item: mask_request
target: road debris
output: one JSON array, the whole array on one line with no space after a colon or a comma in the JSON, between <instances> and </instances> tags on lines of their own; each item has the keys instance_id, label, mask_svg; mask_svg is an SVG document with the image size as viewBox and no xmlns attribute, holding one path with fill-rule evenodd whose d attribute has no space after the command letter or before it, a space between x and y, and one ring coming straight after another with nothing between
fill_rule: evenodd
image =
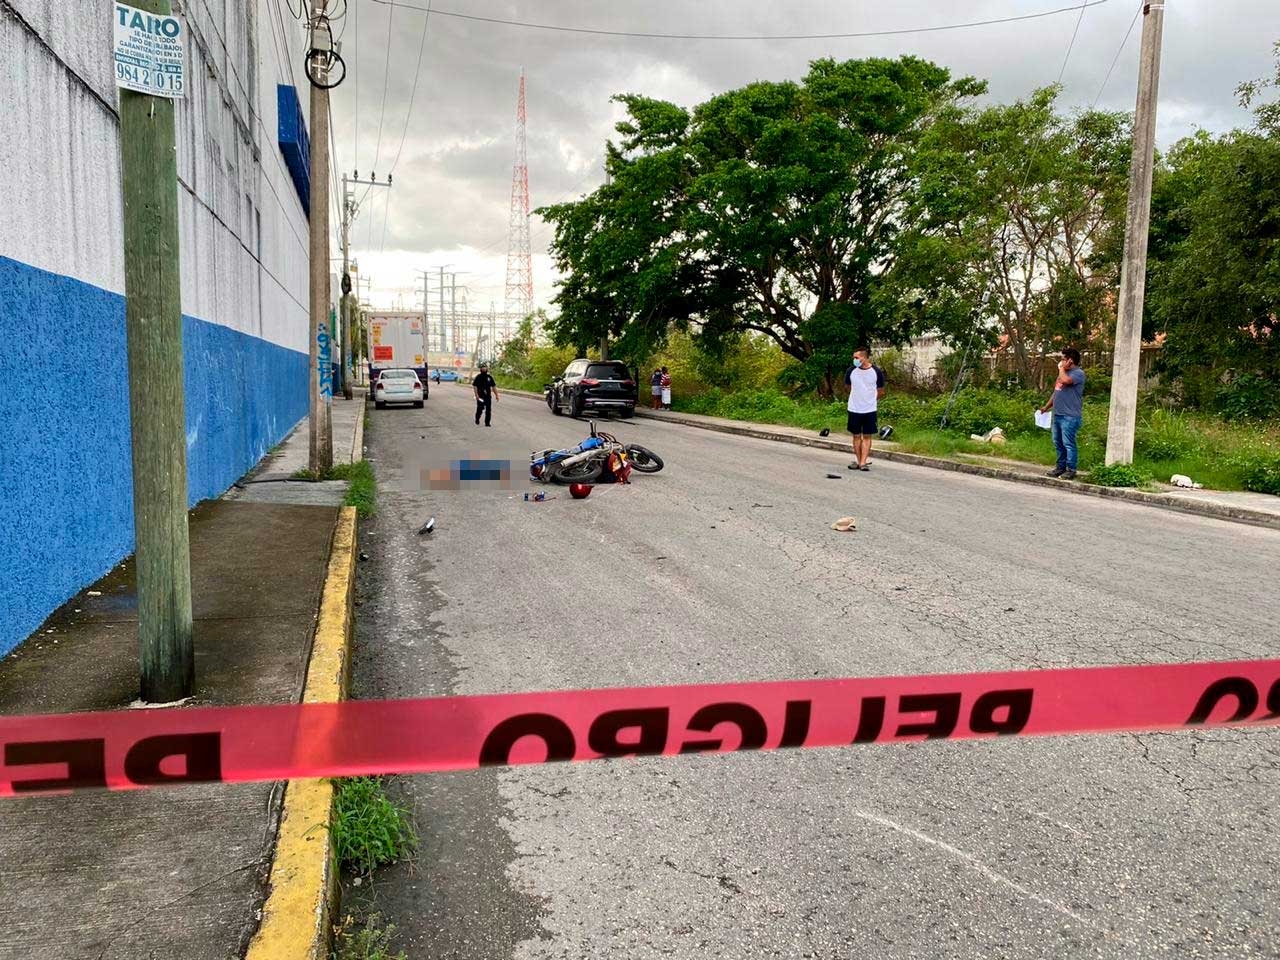
<instances>
[{"instance_id":1,"label":"road debris","mask_svg":"<svg viewBox=\"0 0 1280 960\"><path fill-rule=\"evenodd\" d=\"M434 515L419 528L418 533L420 535L428 534L433 532L435 527L436 521Z\"/></svg>"},{"instance_id":2,"label":"road debris","mask_svg":"<svg viewBox=\"0 0 1280 960\"><path fill-rule=\"evenodd\" d=\"M1170 483L1180 488L1199 489L1203 489L1203 484L1198 482L1193 481L1190 477L1180 474L1175 474L1170 478Z\"/></svg>"},{"instance_id":3,"label":"road debris","mask_svg":"<svg viewBox=\"0 0 1280 960\"><path fill-rule=\"evenodd\" d=\"M831 524L832 529L841 532L852 532L856 530L857 522L856 517L843 517Z\"/></svg>"}]
</instances>

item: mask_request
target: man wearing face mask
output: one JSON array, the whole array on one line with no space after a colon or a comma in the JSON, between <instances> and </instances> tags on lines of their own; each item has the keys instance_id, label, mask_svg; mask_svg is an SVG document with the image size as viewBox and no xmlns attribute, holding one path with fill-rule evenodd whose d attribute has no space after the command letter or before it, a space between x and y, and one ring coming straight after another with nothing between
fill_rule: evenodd
<instances>
[{"instance_id":1,"label":"man wearing face mask","mask_svg":"<svg viewBox=\"0 0 1280 960\"><path fill-rule=\"evenodd\" d=\"M845 372L845 381L850 390L847 408L848 412L848 429L852 436L852 444L855 460L847 468L851 470L869 471L869 458L873 438L877 432L877 414L878 400L885 395L885 373L871 362L868 348L860 347L853 355L853 365Z\"/></svg>"},{"instance_id":2,"label":"man wearing face mask","mask_svg":"<svg viewBox=\"0 0 1280 960\"><path fill-rule=\"evenodd\" d=\"M1047 476L1070 480L1076 478L1078 462L1078 450L1076 438L1082 422L1082 410L1085 375L1080 366L1080 352L1072 346L1062 350L1062 357L1058 365L1059 374L1054 385L1054 390L1049 399L1039 412L1044 413L1053 410L1052 435L1058 457L1055 468Z\"/></svg>"}]
</instances>

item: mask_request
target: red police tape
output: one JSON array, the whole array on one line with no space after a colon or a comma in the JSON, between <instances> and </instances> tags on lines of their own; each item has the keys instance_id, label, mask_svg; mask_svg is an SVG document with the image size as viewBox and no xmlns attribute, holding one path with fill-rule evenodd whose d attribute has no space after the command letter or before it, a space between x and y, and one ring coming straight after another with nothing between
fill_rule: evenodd
<instances>
[{"instance_id":1,"label":"red police tape","mask_svg":"<svg viewBox=\"0 0 1280 960\"><path fill-rule=\"evenodd\" d=\"M1273 725L1280 716L1280 659L1241 662L1101 667L989 673L607 689L324 704L185 708L0 718L0 797L96 788L126 789L195 782L229 782L433 771L657 754L681 754L895 742L1165 729L1228 724Z\"/></svg>"}]
</instances>

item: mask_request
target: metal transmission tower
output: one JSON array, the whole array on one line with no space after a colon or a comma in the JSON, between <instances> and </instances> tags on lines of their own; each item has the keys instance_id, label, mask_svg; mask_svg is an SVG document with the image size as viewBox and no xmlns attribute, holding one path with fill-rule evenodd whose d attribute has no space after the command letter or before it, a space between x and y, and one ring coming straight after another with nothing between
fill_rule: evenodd
<instances>
[{"instance_id":1,"label":"metal transmission tower","mask_svg":"<svg viewBox=\"0 0 1280 960\"><path fill-rule=\"evenodd\" d=\"M515 129L515 154L512 179L505 300L507 312L526 316L532 311L533 297L531 252L529 226L529 196L526 139L526 118L525 73L522 67L520 76Z\"/></svg>"}]
</instances>

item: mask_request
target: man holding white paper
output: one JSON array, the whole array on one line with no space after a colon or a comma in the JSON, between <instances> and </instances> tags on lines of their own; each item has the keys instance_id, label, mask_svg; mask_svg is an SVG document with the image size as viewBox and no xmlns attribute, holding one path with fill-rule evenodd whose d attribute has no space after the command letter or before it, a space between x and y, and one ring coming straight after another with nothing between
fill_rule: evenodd
<instances>
[{"instance_id":1,"label":"man holding white paper","mask_svg":"<svg viewBox=\"0 0 1280 960\"><path fill-rule=\"evenodd\" d=\"M1062 350L1062 357L1058 364L1059 373L1054 385L1054 390L1046 404L1036 412L1043 414L1053 410L1052 434L1057 454L1057 464L1048 476L1075 480L1078 464L1078 449L1076 440L1082 421L1085 375L1080 366L1080 352L1072 346Z\"/></svg>"}]
</instances>

